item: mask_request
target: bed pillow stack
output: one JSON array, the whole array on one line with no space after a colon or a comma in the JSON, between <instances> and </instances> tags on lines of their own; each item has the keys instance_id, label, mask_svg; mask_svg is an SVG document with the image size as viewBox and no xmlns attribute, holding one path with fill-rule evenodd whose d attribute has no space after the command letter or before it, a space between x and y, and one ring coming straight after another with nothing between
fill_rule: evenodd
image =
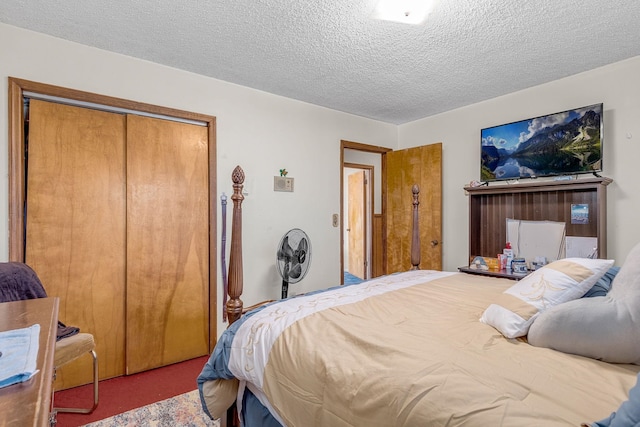
<instances>
[{"instance_id":1,"label":"bed pillow stack","mask_svg":"<svg viewBox=\"0 0 640 427\"><path fill-rule=\"evenodd\" d=\"M559 304L580 298L604 275L613 264L613 260L578 258L565 258L551 263L527 276L500 295L497 301L489 306L484 312L480 321L492 326L502 333L506 338L515 338L526 335L539 314Z\"/></svg>"},{"instance_id":2,"label":"bed pillow stack","mask_svg":"<svg viewBox=\"0 0 640 427\"><path fill-rule=\"evenodd\" d=\"M612 283L611 290L604 296L585 298L557 306L540 315L529 331L528 339L530 344L588 357L613 363L631 363L640 365L640 243L630 253Z\"/></svg>"}]
</instances>

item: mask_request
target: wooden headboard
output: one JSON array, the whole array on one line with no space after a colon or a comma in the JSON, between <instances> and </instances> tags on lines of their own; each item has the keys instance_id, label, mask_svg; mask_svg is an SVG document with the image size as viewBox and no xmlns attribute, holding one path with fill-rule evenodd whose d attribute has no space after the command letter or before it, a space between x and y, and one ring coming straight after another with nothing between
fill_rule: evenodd
<instances>
[{"instance_id":1,"label":"wooden headboard","mask_svg":"<svg viewBox=\"0 0 640 427\"><path fill-rule=\"evenodd\" d=\"M493 257L500 253L506 242L506 218L525 220L565 222L567 229L567 236L596 237L598 242L598 257L603 258L607 257L606 216L606 188L613 181L609 178L597 177L593 178L553 181L543 181L531 180L527 182L509 185L503 184L475 187L464 187L469 197L469 261L476 256ZM574 204L583 204L589 206L589 218L588 223L573 224L571 216L572 208Z\"/></svg>"}]
</instances>

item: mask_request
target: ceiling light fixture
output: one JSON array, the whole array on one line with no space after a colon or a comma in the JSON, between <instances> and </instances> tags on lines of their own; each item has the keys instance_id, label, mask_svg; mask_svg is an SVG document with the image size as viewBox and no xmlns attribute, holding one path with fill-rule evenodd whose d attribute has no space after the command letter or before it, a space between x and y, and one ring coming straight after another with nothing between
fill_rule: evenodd
<instances>
[{"instance_id":1,"label":"ceiling light fixture","mask_svg":"<svg viewBox=\"0 0 640 427\"><path fill-rule=\"evenodd\" d=\"M423 22L433 7L435 0L379 0L374 13L374 17L378 19L404 23L417 25Z\"/></svg>"}]
</instances>

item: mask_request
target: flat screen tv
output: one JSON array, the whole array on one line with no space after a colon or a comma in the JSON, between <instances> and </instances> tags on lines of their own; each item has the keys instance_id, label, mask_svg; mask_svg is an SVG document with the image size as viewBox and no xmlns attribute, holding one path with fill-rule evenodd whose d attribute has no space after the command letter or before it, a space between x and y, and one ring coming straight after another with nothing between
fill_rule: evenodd
<instances>
[{"instance_id":1,"label":"flat screen tv","mask_svg":"<svg viewBox=\"0 0 640 427\"><path fill-rule=\"evenodd\" d=\"M588 106L488 128L481 129L481 181L506 180L591 173L602 172L603 103Z\"/></svg>"}]
</instances>

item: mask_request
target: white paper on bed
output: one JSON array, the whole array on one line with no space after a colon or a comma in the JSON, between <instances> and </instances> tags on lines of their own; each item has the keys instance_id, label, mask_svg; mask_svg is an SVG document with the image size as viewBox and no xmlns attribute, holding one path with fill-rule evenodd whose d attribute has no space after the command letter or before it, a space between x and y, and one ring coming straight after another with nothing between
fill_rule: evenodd
<instances>
[{"instance_id":1,"label":"white paper on bed","mask_svg":"<svg viewBox=\"0 0 640 427\"><path fill-rule=\"evenodd\" d=\"M536 221L520 220L507 218L506 222L507 234L507 241L511 243L515 257L525 258L529 267L531 267L531 262L537 257L545 256L547 263L561 259L565 257L565 241L566 225L564 222L548 221Z\"/></svg>"}]
</instances>

